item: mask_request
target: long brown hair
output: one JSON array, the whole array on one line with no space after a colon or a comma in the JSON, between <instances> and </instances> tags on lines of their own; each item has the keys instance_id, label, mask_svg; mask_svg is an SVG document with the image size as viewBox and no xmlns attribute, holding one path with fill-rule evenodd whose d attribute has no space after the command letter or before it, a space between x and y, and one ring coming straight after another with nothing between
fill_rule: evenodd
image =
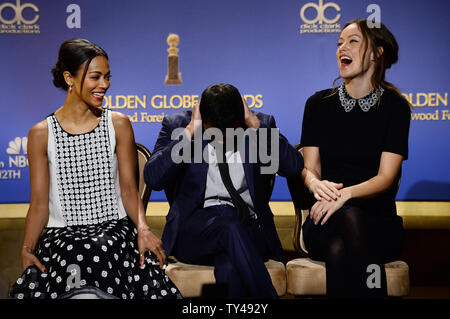
<instances>
[{"instance_id":1,"label":"long brown hair","mask_svg":"<svg viewBox=\"0 0 450 319\"><path fill-rule=\"evenodd\" d=\"M355 19L346 23L343 29L354 23L357 25L363 36L365 48L362 59L363 62L369 49L374 53L374 72L370 80L372 87L377 88L377 95L381 94L378 89L380 86L391 90L401 97L406 100L397 87L391 83L385 80L385 71L398 61L398 56L399 46L394 36L386 26L381 22L379 27L368 27L366 19ZM377 47L383 47L383 54L379 54ZM335 85L337 80L341 78L340 76L333 81L333 87L337 89Z\"/></svg>"}]
</instances>

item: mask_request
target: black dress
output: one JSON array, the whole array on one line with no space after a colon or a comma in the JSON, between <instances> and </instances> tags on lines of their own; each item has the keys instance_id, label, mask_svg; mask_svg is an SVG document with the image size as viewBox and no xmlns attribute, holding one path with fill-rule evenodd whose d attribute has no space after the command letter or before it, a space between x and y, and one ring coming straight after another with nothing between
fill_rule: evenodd
<instances>
[{"instance_id":1,"label":"black dress","mask_svg":"<svg viewBox=\"0 0 450 319\"><path fill-rule=\"evenodd\" d=\"M327 89L316 93L307 100L304 113L301 142L302 147L309 146L319 147L321 166L321 179L343 184L347 187L367 181L377 175L382 152L389 152L402 155L405 160L408 156L408 140L410 120L410 110L408 102L389 89L384 89L379 102L371 107L356 100L354 106L343 104L349 97L343 85L340 92ZM403 235L402 218L397 215L395 200L400 173L396 181L387 192L368 199L352 199L346 202L342 208L332 215L324 226L317 225L308 217L303 226L303 236L305 244L311 258L326 262L327 276L327 294L336 297L356 297L383 296L387 295L384 264L399 257L403 244ZM367 280L370 273L366 267L371 264L379 265L381 272L381 287L377 289L367 287ZM367 101L370 95L362 100Z\"/></svg>"}]
</instances>

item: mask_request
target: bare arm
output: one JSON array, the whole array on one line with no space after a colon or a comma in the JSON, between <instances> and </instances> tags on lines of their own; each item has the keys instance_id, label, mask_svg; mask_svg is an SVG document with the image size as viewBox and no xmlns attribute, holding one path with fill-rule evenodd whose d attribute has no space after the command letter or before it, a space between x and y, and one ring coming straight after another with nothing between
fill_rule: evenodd
<instances>
[{"instance_id":1,"label":"bare arm","mask_svg":"<svg viewBox=\"0 0 450 319\"><path fill-rule=\"evenodd\" d=\"M154 235L147 224L145 214L143 203L139 195L136 178L137 162L137 155L133 130L130 122L127 116L117 112L113 112L113 122L116 133L116 152L118 160L119 176L122 199L126 211L138 230L138 242L140 257L140 266L144 261L144 253L149 250L155 254L158 258L162 267L166 257L162 247L162 241Z\"/></svg>"},{"instance_id":2,"label":"bare arm","mask_svg":"<svg viewBox=\"0 0 450 319\"><path fill-rule=\"evenodd\" d=\"M40 235L48 221L49 215L49 172L47 150L48 128L46 121L42 121L34 126L29 133L27 149L29 163L31 191L30 198L30 205L26 219L24 239L21 255L22 255L22 267L25 269L32 265L36 265L41 271L46 272L45 268L34 255L34 251Z\"/></svg>"},{"instance_id":3,"label":"bare arm","mask_svg":"<svg viewBox=\"0 0 450 319\"><path fill-rule=\"evenodd\" d=\"M401 165L403 160L403 156L401 155L389 152L382 152L379 169L377 175L365 182L352 186L345 188L341 190L349 193L349 198L369 198L384 192L388 190L392 186L400 171Z\"/></svg>"},{"instance_id":4,"label":"bare arm","mask_svg":"<svg viewBox=\"0 0 450 319\"><path fill-rule=\"evenodd\" d=\"M302 151L304 157L305 167L302 173L302 177L305 183L305 186L309 188L311 183L314 179L321 180L321 169L319 149L318 147L304 147Z\"/></svg>"},{"instance_id":5,"label":"bare arm","mask_svg":"<svg viewBox=\"0 0 450 319\"><path fill-rule=\"evenodd\" d=\"M331 182L326 180L322 181L321 178L321 165L320 158L319 147L307 146L309 147L304 147L302 151L303 153L305 168L302 172L302 177L304 181L305 185L314 195L317 200L321 200L324 199L328 201L335 200L341 195L339 191L344 185L340 183Z\"/></svg>"}]
</instances>

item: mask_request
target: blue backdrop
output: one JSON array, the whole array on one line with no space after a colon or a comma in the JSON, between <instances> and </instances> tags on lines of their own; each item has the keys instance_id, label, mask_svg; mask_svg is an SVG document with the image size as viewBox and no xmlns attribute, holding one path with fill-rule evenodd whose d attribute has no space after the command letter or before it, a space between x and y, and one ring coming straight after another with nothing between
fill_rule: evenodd
<instances>
[{"instance_id":1,"label":"blue backdrop","mask_svg":"<svg viewBox=\"0 0 450 319\"><path fill-rule=\"evenodd\" d=\"M63 104L66 93L53 87L50 71L56 60L59 46L65 40L77 37L85 38L103 47L109 53L112 76L112 84L105 101L106 106L129 115L132 119L137 141L152 150L160 129L162 116L188 108L207 86L216 82L231 82L246 96L251 108L275 115L282 133L294 144L299 142L305 100L316 91L330 87L338 72L335 55L339 29L350 19L364 17L379 12L382 21L396 35L400 48L399 62L388 71L386 78L407 95L414 107L410 135L410 157L403 165L403 177L397 200L450 200L449 147L448 68L450 47L447 33L450 28L448 16L450 1L394 1L380 0L376 2L380 11L366 10L375 1L347 0L238 0L216 1L209 0L171 1L142 0L138 1L93 0L0 0L0 203L20 203L29 201L29 177L25 144L29 129ZM183 83L179 85L164 85L167 72L167 38L170 33L179 34L179 69ZM284 179L278 177L272 200L291 200ZM166 200L163 192L153 192L151 200Z\"/></svg>"}]
</instances>

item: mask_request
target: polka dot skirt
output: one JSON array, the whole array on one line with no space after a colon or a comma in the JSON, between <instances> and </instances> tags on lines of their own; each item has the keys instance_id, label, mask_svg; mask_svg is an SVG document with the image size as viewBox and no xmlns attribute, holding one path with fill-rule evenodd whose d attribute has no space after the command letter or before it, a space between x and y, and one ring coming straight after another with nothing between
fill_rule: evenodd
<instances>
[{"instance_id":1,"label":"polka dot skirt","mask_svg":"<svg viewBox=\"0 0 450 319\"><path fill-rule=\"evenodd\" d=\"M47 229L45 233L39 240L35 253L37 257L46 268L48 272L43 274L35 265L27 268L22 275L10 289L10 297L19 299L30 298L64 298L64 294L73 293L76 289L86 287L94 287L116 297L124 299L180 299L182 295L164 272L165 266L161 269L157 263L158 259L149 253L145 253L145 262L143 268L139 268L139 254L137 244L137 231L132 222L127 217L122 219L109 221L97 225L64 227Z\"/></svg>"}]
</instances>

